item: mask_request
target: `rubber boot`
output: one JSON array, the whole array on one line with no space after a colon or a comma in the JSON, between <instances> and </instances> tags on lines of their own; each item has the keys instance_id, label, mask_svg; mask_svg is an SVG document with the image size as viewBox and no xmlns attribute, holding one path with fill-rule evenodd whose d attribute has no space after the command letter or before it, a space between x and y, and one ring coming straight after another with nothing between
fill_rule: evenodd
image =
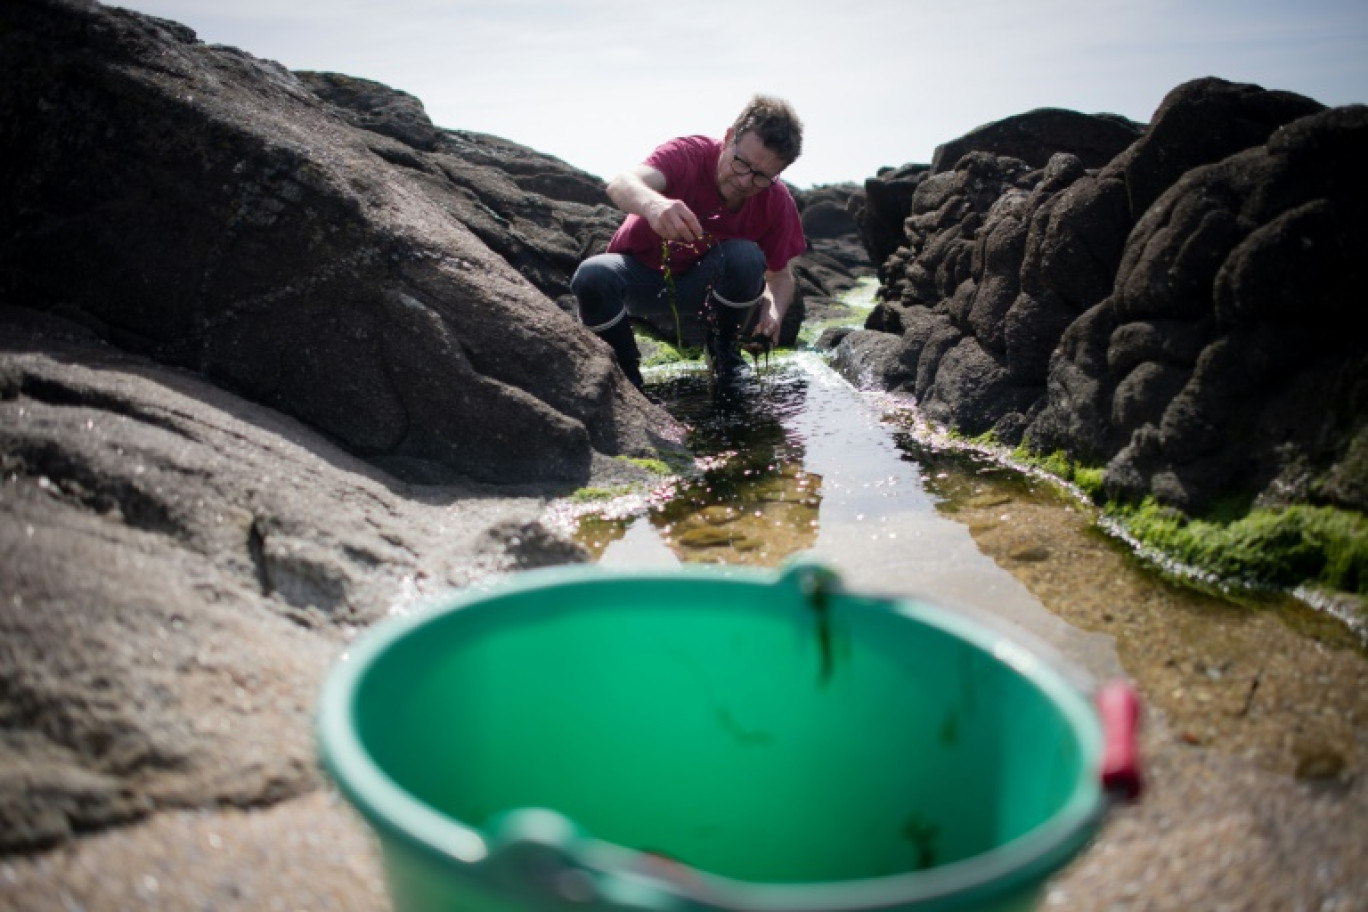
<instances>
[{"instance_id":1,"label":"rubber boot","mask_svg":"<svg viewBox=\"0 0 1368 912\"><path fill-rule=\"evenodd\" d=\"M598 334L613 350L620 368L631 383L639 389L644 389L644 381L639 367L641 356L633 334L629 317L625 317L617 323Z\"/></svg>"},{"instance_id":2,"label":"rubber boot","mask_svg":"<svg viewBox=\"0 0 1368 912\"><path fill-rule=\"evenodd\" d=\"M747 311L709 301L710 312L707 317L707 335L705 352L713 378L720 385L730 384L739 379L744 371L745 363L738 346L739 329Z\"/></svg>"}]
</instances>

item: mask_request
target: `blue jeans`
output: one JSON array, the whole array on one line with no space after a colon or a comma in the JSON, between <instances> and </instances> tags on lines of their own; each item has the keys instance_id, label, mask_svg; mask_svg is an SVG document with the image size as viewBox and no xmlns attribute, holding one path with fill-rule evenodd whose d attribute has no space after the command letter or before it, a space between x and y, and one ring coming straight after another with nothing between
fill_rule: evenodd
<instances>
[{"instance_id":1,"label":"blue jeans","mask_svg":"<svg viewBox=\"0 0 1368 912\"><path fill-rule=\"evenodd\" d=\"M707 332L705 304L728 308L739 319L726 321L734 326L740 323L765 291L765 258L756 242L739 239L721 241L684 274L674 276L675 302L679 325L671 306L669 290L663 276L630 255L607 253L587 258L575 272L570 286L577 299L580 319L591 330L602 335L629 315L645 323L662 338L675 343L678 331L686 345L703 346Z\"/></svg>"}]
</instances>

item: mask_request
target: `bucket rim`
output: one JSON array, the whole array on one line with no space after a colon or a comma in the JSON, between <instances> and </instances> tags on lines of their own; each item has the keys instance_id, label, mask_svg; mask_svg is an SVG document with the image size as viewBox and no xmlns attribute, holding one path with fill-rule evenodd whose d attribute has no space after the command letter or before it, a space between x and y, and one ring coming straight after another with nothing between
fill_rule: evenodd
<instances>
[{"instance_id":1,"label":"bucket rim","mask_svg":"<svg viewBox=\"0 0 1368 912\"><path fill-rule=\"evenodd\" d=\"M1019 836L974 856L919 871L839 881L807 882L751 882L690 868L689 883L651 876L629 866L644 853L578 831L578 824L565 818L565 831L577 833L573 843L561 846L567 865L598 879L619 879L628 871L634 895L660 894L656 907L677 903L742 912L852 912L902 906L953 897L957 905L1006 895L1059 869L1091 838L1107 812L1108 802L1100 780L1103 730L1091 702L1058 666L1001 629L937 603L917 598L841 592L960 637L1010 667L1051 700L1079 740L1083 771L1062 805L1050 818ZM594 564L527 570L432 598L406 615L390 617L365 631L337 658L324 683L316 712L315 737L322 764L339 790L376 831L433 860L476 868L497 855L499 843L476 827L436 811L396 782L376 763L358 735L353 709L368 672L391 647L448 616L466 610L494 609L499 600L553 587L621 582L651 582L726 581L749 585L775 585L812 570L835 576L818 565L799 561L778 572L745 567L697 565L667 568L602 568Z\"/></svg>"}]
</instances>

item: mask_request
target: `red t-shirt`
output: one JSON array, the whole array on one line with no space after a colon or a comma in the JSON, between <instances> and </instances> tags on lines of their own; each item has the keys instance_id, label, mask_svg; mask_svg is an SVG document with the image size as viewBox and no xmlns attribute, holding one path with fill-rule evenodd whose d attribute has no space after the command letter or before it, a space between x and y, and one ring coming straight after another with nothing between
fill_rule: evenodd
<instances>
[{"instance_id":1,"label":"red t-shirt","mask_svg":"<svg viewBox=\"0 0 1368 912\"><path fill-rule=\"evenodd\" d=\"M791 259L807 249L796 204L783 181L775 181L769 188L745 200L739 212L728 212L716 185L716 173L723 142L704 136L690 136L673 139L657 148L644 163L666 176L666 196L684 201L699 219L706 237L692 245L678 244L670 245L670 266L673 273L683 273L719 241L738 238L754 240L765 254L767 271L781 271ZM661 271L661 240L645 219L630 213L609 242L608 252L630 254L657 271Z\"/></svg>"}]
</instances>

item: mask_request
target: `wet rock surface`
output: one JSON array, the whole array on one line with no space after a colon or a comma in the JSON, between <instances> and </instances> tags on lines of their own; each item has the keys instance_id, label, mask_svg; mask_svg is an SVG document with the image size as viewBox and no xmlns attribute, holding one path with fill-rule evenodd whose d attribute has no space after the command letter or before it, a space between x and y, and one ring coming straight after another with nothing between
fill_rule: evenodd
<instances>
[{"instance_id":1,"label":"wet rock surface","mask_svg":"<svg viewBox=\"0 0 1368 912\"><path fill-rule=\"evenodd\" d=\"M431 591L461 585L495 572L582 558L536 525L542 498L478 487L412 487L373 468L293 419L224 392L201 379L110 348L78 328L37 313L0 313L0 563L4 568L0 631L0 850L30 851L176 808L263 807L320 789L310 731L314 695L329 664L355 632ZM632 466L607 459L614 477L631 474Z\"/></svg>"}]
</instances>

